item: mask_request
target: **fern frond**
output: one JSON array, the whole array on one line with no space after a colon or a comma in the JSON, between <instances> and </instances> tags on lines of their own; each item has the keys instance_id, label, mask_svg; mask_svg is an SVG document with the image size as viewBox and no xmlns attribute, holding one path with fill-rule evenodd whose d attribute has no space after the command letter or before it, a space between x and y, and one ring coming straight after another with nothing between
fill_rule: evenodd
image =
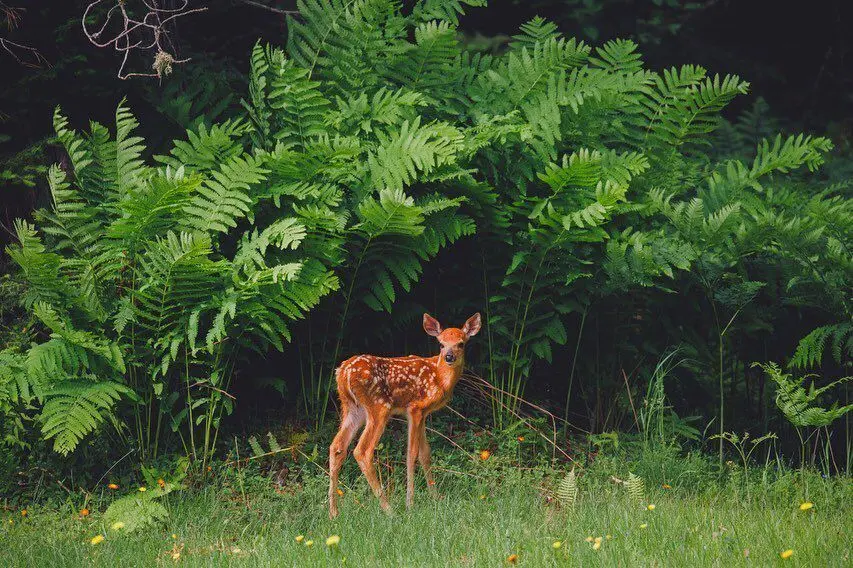
<instances>
[{"instance_id":1,"label":"fern frond","mask_svg":"<svg viewBox=\"0 0 853 568\"><path fill-rule=\"evenodd\" d=\"M54 438L54 450L64 455L73 451L84 437L93 431L113 414L115 404L124 396L133 397L133 391L124 385L109 381L95 382L91 380L84 379L73 381L65 381L45 393L46 400L39 418L42 423L42 432L46 439Z\"/></svg>"},{"instance_id":2,"label":"fern frond","mask_svg":"<svg viewBox=\"0 0 853 568\"><path fill-rule=\"evenodd\" d=\"M574 467L560 481L556 494L559 501L562 506L568 509L572 509L577 502L579 491Z\"/></svg>"},{"instance_id":3,"label":"fern frond","mask_svg":"<svg viewBox=\"0 0 853 568\"><path fill-rule=\"evenodd\" d=\"M631 472L630 472L626 482L626 486L629 498L634 503L640 504L645 502L645 492L644 481L642 477L638 476Z\"/></svg>"},{"instance_id":4,"label":"fern frond","mask_svg":"<svg viewBox=\"0 0 853 568\"><path fill-rule=\"evenodd\" d=\"M104 524L110 527L117 526L117 523L121 523L121 532L129 534L153 526L166 522L169 516L168 510L156 499L161 495L162 491L153 490L144 492L136 492L112 501L104 514Z\"/></svg>"},{"instance_id":5,"label":"fern frond","mask_svg":"<svg viewBox=\"0 0 853 568\"><path fill-rule=\"evenodd\" d=\"M195 194L183 208L185 216L182 220L187 228L206 233L226 232L236 226L238 220L249 214L252 199L249 193L251 186L264 180L268 170L263 168L263 159L246 155L236 155L223 162L218 170L212 171L202 183Z\"/></svg>"},{"instance_id":6,"label":"fern frond","mask_svg":"<svg viewBox=\"0 0 853 568\"><path fill-rule=\"evenodd\" d=\"M441 20L453 25L457 25L459 17L465 14L466 6L473 7L479 7L486 6L488 0L419 0L412 11L412 18L418 21L423 22L433 20Z\"/></svg>"}]
</instances>

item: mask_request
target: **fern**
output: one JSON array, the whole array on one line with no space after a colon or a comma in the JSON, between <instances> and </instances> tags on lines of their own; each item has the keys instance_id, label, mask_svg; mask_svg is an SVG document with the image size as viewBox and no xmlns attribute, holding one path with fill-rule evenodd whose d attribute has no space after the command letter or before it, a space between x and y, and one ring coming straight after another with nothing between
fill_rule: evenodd
<instances>
[{"instance_id":1,"label":"fern","mask_svg":"<svg viewBox=\"0 0 853 568\"><path fill-rule=\"evenodd\" d=\"M475 7L481 7L487 5L487 0L419 0L412 11L412 17L418 21L441 20L454 25L458 24L458 17L465 14L466 6Z\"/></svg>"},{"instance_id":2,"label":"fern","mask_svg":"<svg viewBox=\"0 0 853 568\"><path fill-rule=\"evenodd\" d=\"M460 147L461 135L458 131L446 124L437 123L421 126L419 117L411 123L407 121L402 124L398 133L387 139L380 138L380 147L367 158L373 185L377 188L402 189L420 175L429 175L442 166L451 163Z\"/></svg>"},{"instance_id":3,"label":"fern","mask_svg":"<svg viewBox=\"0 0 853 568\"><path fill-rule=\"evenodd\" d=\"M633 503L640 504L645 502L645 490L643 478L630 472L628 478L625 483L629 498Z\"/></svg>"},{"instance_id":4,"label":"fern","mask_svg":"<svg viewBox=\"0 0 853 568\"><path fill-rule=\"evenodd\" d=\"M77 381L65 381L59 386L54 387L45 393L46 400L39 418L42 424L42 431L45 439L54 439L54 450L64 455L70 453L84 437L93 431L103 422L114 414L114 406L123 396L132 397L134 392L124 385L112 382L93 382L94 377L89 376Z\"/></svg>"},{"instance_id":5,"label":"fern","mask_svg":"<svg viewBox=\"0 0 853 568\"><path fill-rule=\"evenodd\" d=\"M830 341L832 356L839 365L845 358L849 358L853 352L853 324L845 322L832 325L818 327L800 340L790 364L793 367L802 369L817 366L823 361L827 341Z\"/></svg>"},{"instance_id":6,"label":"fern","mask_svg":"<svg viewBox=\"0 0 853 568\"><path fill-rule=\"evenodd\" d=\"M167 483L164 488L153 488L144 492L137 492L117 499L110 504L104 514L104 524L112 531L130 534L146 528L152 527L166 522L169 517L169 511L159 501L162 497L172 491L172 485Z\"/></svg>"},{"instance_id":7,"label":"fern","mask_svg":"<svg viewBox=\"0 0 853 568\"><path fill-rule=\"evenodd\" d=\"M579 490L574 467L560 481L557 490L557 497L562 506L568 509L573 509L578 500Z\"/></svg>"},{"instance_id":8,"label":"fern","mask_svg":"<svg viewBox=\"0 0 853 568\"><path fill-rule=\"evenodd\" d=\"M853 409L853 404L839 406L835 402L829 409L814 405L822 394L849 380L853 377L844 377L819 388L812 384L807 391L802 385L803 380L814 376L809 376L799 379L793 378L791 374L784 373L775 363L757 364L776 385L777 389L775 402L780 410L795 427L817 427L826 426Z\"/></svg>"}]
</instances>

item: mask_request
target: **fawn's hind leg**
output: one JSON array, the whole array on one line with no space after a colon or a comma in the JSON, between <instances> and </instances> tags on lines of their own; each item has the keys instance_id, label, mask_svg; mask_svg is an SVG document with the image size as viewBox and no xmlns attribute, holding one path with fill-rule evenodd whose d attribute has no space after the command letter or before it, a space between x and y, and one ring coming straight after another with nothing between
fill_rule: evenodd
<instances>
[{"instance_id":1,"label":"fawn's hind leg","mask_svg":"<svg viewBox=\"0 0 853 568\"><path fill-rule=\"evenodd\" d=\"M390 506L380 483L373 465L373 461L375 449L388 421L389 415L389 410L380 405L368 413L366 426L353 453L354 456L374 493L380 499L380 506L385 512L390 512Z\"/></svg>"},{"instance_id":2,"label":"fawn's hind leg","mask_svg":"<svg viewBox=\"0 0 853 568\"><path fill-rule=\"evenodd\" d=\"M366 413L363 408L356 405L346 404L343 408L341 424L339 430L330 446L329 451L330 484L329 493L329 512L330 518L335 518L338 514L337 502L338 480L339 473L346 458L349 447L356 434L365 422Z\"/></svg>"}]
</instances>

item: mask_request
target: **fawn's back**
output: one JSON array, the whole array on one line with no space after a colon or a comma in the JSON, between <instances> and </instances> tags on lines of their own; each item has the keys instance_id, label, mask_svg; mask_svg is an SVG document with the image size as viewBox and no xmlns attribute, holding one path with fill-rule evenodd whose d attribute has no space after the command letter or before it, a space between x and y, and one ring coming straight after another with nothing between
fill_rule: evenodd
<instances>
[{"instance_id":1,"label":"fawn's back","mask_svg":"<svg viewBox=\"0 0 853 568\"><path fill-rule=\"evenodd\" d=\"M437 357L410 356L391 358L368 355L359 355L344 361L337 370L337 388L343 404L353 403L366 409L379 405L398 413L414 406L424 409L434 410L443 400L447 393Z\"/></svg>"}]
</instances>

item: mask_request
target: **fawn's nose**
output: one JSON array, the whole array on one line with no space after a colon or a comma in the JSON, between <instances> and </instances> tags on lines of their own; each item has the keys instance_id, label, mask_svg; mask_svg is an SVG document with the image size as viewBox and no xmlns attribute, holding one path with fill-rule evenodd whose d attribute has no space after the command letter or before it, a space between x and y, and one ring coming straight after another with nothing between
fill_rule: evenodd
<instances>
[{"instance_id":1,"label":"fawn's nose","mask_svg":"<svg viewBox=\"0 0 853 568\"><path fill-rule=\"evenodd\" d=\"M456 357L451 353L447 353L445 356L445 361L448 363L453 363L456 359Z\"/></svg>"}]
</instances>

